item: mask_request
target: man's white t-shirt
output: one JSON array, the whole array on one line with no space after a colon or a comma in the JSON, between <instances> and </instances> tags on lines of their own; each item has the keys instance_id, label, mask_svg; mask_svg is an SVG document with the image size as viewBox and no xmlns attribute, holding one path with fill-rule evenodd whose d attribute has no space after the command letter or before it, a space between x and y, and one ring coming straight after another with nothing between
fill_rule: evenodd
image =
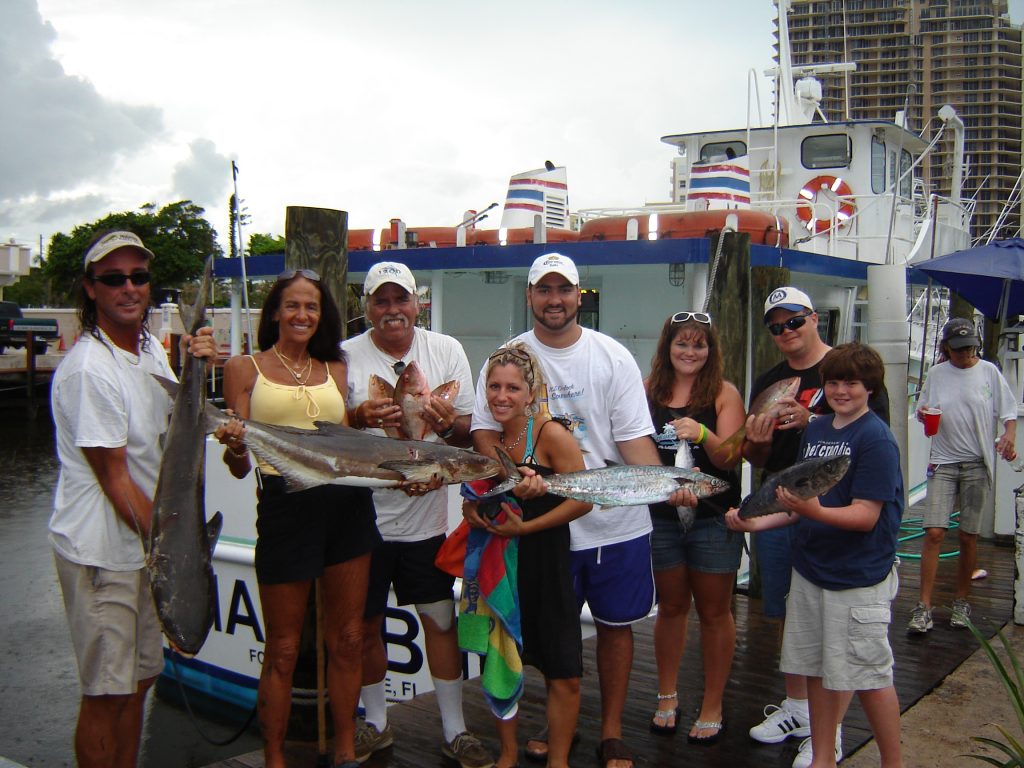
<instances>
[{"instance_id":1,"label":"man's white t-shirt","mask_svg":"<svg viewBox=\"0 0 1024 768\"><path fill-rule=\"evenodd\" d=\"M144 566L143 544L135 530L119 517L102 489L81 448L126 448L129 475L151 499L155 491L162 454L162 437L166 431L173 402L151 373L176 381L162 345L151 336L138 357L108 342L84 333L61 362L51 384L51 408L56 427L57 451L61 466L56 490L54 511L49 522L50 539L57 552L71 562L116 571L136 570Z\"/></svg>"},{"instance_id":2,"label":"man's white t-shirt","mask_svg":"<svg viewBox=\"0 0 1024 768\"><path fill-rule=\"evenodd\" d=\"M566 417L570 422L570 428L583 450L586 468L604 467L609 462L624 463L616 443L654 434L640 370L629 351L613 338L583 327L582 335L576 343L564 349L548 347L538 341L533 331L526 332L512 341L522 341L533 351L541 362L548 393L548 408L553 415ZM652 531L648 507L644 506L594 508L591 513L571 522L571 549L576 550L589 549L635 539ZM472 429L501 430L491 415L486 400L486 365L478 379Z\"/></svg>"},{"instance_id":3,"label":"man's white t-shirt","mask_svg":"<svg viewBox=\"0 0 1024 768\"><path fill-rule=\"evenodd\" d=\"M931 440L930 461L935 464L945 464L984 459L990 478L994 477L997 429L1002 433L1001 424L1017 418L1017 403L1012 391L996 366L985 360L979 360L975 365L961 370L948 361L934 366L929 370L922 388L919 401L920 406L939 407L942 411L938 432Z\"/></svg>"},{"instance_id":4,"label":"man's white t-shirt","mask_svg":"<svg viewBox=\"0 0 1024 768\"><path fill-rule=\"evenodd\" d=\"M447 489L443 488L418 497L410 497L400 490L379 488L372 491L378 530L385 541L421 541L447 532ZM415 361L424 373L431 390L451 380L459 380L460 388L454 404L456 415L467 415L472 412L473 400L471 373L467 357L460 343L455 338L416 327L413 342L403 361L407 363ZM368 398L369 375L376 374L395 386L399 377L392 367L398 360L379 349L373 342L368 331L341 344L348 356L348 407L351 413ZM373 428L366 432L384 436L384 430ZM435 433L429 433L427 441L441 440Z\"/></svg>"}]
</instances>

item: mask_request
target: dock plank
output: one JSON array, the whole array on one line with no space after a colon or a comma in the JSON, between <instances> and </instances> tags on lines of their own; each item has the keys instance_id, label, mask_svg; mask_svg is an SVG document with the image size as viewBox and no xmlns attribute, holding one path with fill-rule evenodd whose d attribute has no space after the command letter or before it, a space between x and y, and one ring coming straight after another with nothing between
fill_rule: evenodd
<instances>
[{"instance_id":1,"label":"dock plank","mask_svg":"<svg viewBox=\"0 0 1024 768\"><path fill-rule=\"evenodd\" d=\"M623 723L623 738L637 755L636 766L756 766L789 768L800 744L794 739L775 745L762 745L749 738L747 730L762 719L762 707L784 699L783 679L777 668L781 639L780 624L761 617L759 601L739 592L734 598L737 635L735 659L725 695L726 727L718 744L708 747L688 744L685 736L698 709L702 687L699 626L694 613L679 677L681 718L679 732L673 737L651 735L647 726L656 705L657 686L653 650L653 618L635 626L635 649L630 688ZM979 647L966 630L952 630L947 623L955 586L956 558L945 559L940 566L935 596L935 629L924 636L908 637L904 628L918 596L920 538L903 542L899 592L894 605L890 639L896 660L895 683L902 712L926 695ZM440 722L433 693L390 707L389 718L395 731L395 745L375 755L364 764L368 768L416 768L453 765L440 754ZM1012 618L1013 547L990 541L978 541L978 567L988 570L988 578L974 582L971 601L975 623L990 635ZM579 730L582 738L572 755L573 765L593 765L600 734L600 706L595 663L595 637L584 641L584 675ZM520 744L543 726L545 693L542 677L530 668L520 706ZM497 744L490 714L476 680L465 685L465 718L468 726L496 750ZM856 698L844 722L844 751L849 755L861 747L872 735ZM295 768L316 766L316 744L289 743L289 764ZM254 752L208 768L263 768L262 753ZM957 549L955 532L948 533L943 552Z\"/></svg>"}]
</instances>

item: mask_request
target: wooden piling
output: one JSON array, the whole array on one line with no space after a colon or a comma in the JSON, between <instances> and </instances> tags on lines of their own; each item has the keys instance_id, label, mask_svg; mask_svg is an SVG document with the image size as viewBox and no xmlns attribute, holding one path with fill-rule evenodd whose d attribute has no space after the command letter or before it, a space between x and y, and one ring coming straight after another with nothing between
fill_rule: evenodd
<instances>
[{"instance_id":1,"label":"wooden piling","mask_svg":"<svg viewBox=\"0 0 1024 768\"><path fill-rule=\"evenodd\" d=\"M344 320L347 316L346 288L348 259L348 231L347 212L342 210L296 206L287 206L286 211L285 238L285 260L287 268L301 269L306 268L316 271L321 277L322 283L335 301L342 319L342 338L346 337Z\"/></svg>"}]
</instances>

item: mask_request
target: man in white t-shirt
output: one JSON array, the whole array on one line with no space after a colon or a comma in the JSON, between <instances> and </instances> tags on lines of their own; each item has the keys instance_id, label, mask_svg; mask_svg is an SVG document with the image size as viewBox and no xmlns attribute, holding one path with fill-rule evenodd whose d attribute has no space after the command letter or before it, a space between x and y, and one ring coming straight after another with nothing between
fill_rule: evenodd
<instances>
[{"instance_id":1,"label":"man in white t-shirt","mask_svg":"<svg viewBox=\"0 0 1024 768\"><path fill-rule=\"evenodd\" d=\"M79 313L82 334L55 372L51 388L51 408L56 427L57 452L61 466L49 529L83 690L75 737L75 751L79 767L135 765L140 742L145 695L163 668L162 642L144 561L142 541L149 536L153 500L162 454L161 439L167 427L172 402L150 373L174 380L163 346L148 333L147 321L150 306L149 263L153 255L133 232L117 231L100 234L86 250ZM205 329L190 342L190 353L210 359L217 353L211 329Z\"/></svg>"},{"instance_id":2,"label":"man in white t-shirt","mask_svg":"<svg viewBox=\"0 0 1024 768\"><path fill-rule=\"evenodd\" d=\"M527 301L534 318L534 329L516 338L529 346L542 363L548 394L548 407L553 415L567 417L583 450L587 468L603 467L609 462L660 465L640 370L628 350L612 338L581 326L576 322L581 300L578 271L571 259L555 252L536 258L528 276ZM602 699L601 763L612 768L629 768L634 760L621 738L621 719L629 682L633 653L632 624L645 618L653 608L654 589L650 555L651 520L646 506L600 508L570 523L573 577L580 608L587 601L597 628L597 659ZM499 440L500 428L487 408L484 371L477 386L472 428L476 450L490 455ZM525 480L515 491L520 497L543 494L547 489L539 475ZM669 502L679 506L695 506L697 502L689 491L678 491ZM541 754L546 747L542 736L526 747L531 754Z\"/></svg>"},{"instance_id":3,"label":"man in white t-shirt","mask_svg":"<svg viewBox=\"0 0 1024 768\"><path fill-rule=\"evenodd\" d=\"M378 529L385 542L373 552L365 614L362 700L367 715L356 732L356 754L360 762L394 742L387 716L385 682L388 659L381 632L390 589L393 585L399 605L414 603L424 631L427 659L441 715L444 734L443 753L467 768L490 768L494 758L465 726L462 704L462 663L454 618L453 577L434 567L434 560L447 532L447 489L412 488L408 493L393 489L374 489ZM385 427L398 427L402 409L390 399L372 397L369 391L369 376L376 375L393 385L412 361L422 370L431 389L454 379L461 386L454 402L433 396L423 412L433 431L427 440L442 440L453 446L468 446L473 398L471 372L464 350L455 338L416 327L419 304L414 276L405 264L384 261L369 268L364 285L365 315L371 329L342 343L348 358L349 408L354 426L383 436Z\"/></svg>"}]
</instances>

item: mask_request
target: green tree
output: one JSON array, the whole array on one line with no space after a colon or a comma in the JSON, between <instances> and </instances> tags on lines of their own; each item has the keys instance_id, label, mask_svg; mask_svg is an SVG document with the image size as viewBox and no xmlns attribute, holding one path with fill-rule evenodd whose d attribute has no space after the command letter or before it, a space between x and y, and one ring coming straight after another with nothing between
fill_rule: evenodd
<instances>
[{"instance_id":1,"label":"green tree","mask_svg":"<svg viewBox=\"0 0 1024 768\"><path fill-rule=\"evenodd\" d=\"M248 255L255 256L272 253L283 253L285 250L285 238L282 236L275 236L270 234L254 233L249 238L249 250Z\"/></svg>"},{"instance_id":2,"label":"green tree","mask_svg":"<svg viewBox=\"0 0 1024 768\"><path fill-rule=\"evenodd\" d=\"M2 298L9 301L14 301L21 307L39 307L48 306L50 293L49 282L41 267L31 267L28 275L23 276L13 284L4 288Z\"/></svg>"},{"instance_id":3,"label":"green tree","mask_svg":"<svg viewBox=\"0 0 1024 768\"><path fill-rule=\"evenodd\" d=\"M215 230L203 217L204 209L187 200L168 204L158 210L153 203L144 204L139 210L112 213L92 223L76 226L70 234L58 233L51 238L43 270L51 282L53 301L70 305L73 301L73 292L83 267L82 262L87 245L98 231L123 229L135 232L155 255L151 265L155 296L167 289L175 289L200 276L206 257L222 255Z\"/></svg>"}]
</instances>

